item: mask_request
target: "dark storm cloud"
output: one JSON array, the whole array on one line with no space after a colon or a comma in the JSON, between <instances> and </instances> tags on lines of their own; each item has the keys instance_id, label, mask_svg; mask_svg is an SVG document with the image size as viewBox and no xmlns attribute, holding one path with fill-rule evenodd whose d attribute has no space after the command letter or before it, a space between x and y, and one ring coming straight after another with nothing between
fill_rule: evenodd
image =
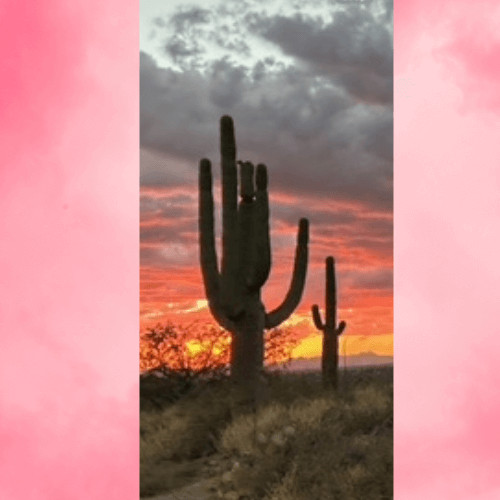
<instances>
[{"instance_id":1,"label":"dark storm cloud","mask_svg":"<svg viewBox=\"0 0 500 500\"><path fill-rule=\"evenodd\" d=\"M317 19L297 14L293 18L281 16L265 17L254 14L248 14L247 19L252 29L268 40L278 45L285 53L298 59L320 73L328 75L355 98L381 104L391 104L393 92L392 81L392 34L385 22L378 21L368 8L351 5L346 10L333 13L333 21L327 24L319 23Z\"/></svg>"},{"instance_id":2,"label":"dark storm cloud","mask_svg":"<svg viewBox=\"0 0 500 500\"><path fill-rule=\"evenodd\" d=\"M197 205L196 198L185 194L172 194L159 197L143 194L140 200L140 240L146 247L160 244L171 243L179 244L185 247L196 247L198 236L197 232L198 228L196 215L197 213Z\"/></svg>"},{"instance_id":3,"label":"dark storm cloud","mask_svg":"<svg viewBox=\"0 0 500 500\"><path fill-rule=\"evenodd\" d=\"M276 65L269 59L261 61L249 69L235 64L226 58L212 62L203 72L195 70L180 72L158 67L152 57L141 53L141 146L161 154L167 154L181 159L193 169L187 177L195 179L198 160L207 156L218 163L218 121L221 115L228 113L234 117L240 158L257 162L265 162L269 168L271 185L283 192L299 195L310 192L320 196L335 196L339 199L360 201L374 208L392 210L392 110L390 106L373 106L355 101L327 78L298 68ZM141 177L150 185L168 184L172 175L164 170L162 176L150 166L141 164Z\"/></svg>"},{"instance_id":4,"label":"dark storm cloud","mask_svg":"<svg viewBox=\"0 0 500 500\"><path fill-rule=\"evenodd\" d=\"M179 242L187 246L196 246L198 241L197 222L191 218L182 220L178 220L173 224L170 223L166 224L159 223L150 226L144 225L140 227L140 238L141 242L152 245L162 243Z\"/></svg>"},{"instance_id":5,"label":"dark storm cloud","mask_svg":"<svg viewBox=\"0 0 500 500\"><path fill-rule=\"evenodd\" d=\"M210 73L210 85L209 94L211 102L220 109L230 109L243 98L242 94L245 89L245 85L246 71L241 67L234 67L226 60L219 60L212 65Z\"/></svg>"}]
</instances>

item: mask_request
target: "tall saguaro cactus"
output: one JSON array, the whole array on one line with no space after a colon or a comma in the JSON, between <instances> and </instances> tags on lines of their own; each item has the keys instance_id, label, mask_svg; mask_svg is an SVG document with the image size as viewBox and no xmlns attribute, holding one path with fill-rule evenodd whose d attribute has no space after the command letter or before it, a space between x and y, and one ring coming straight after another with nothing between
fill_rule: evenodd
<instances>
[{"instance_id":1,"label":"tall saguaro cactus","mask_svg":"<svg viewBox=\"0 0 500 500\"><path fill-rule=\"evenodd\" d=\"M288 293L279 307L267 313L261 300L261 289L268 277L271 266L271 255L269 229L268 179L266 165L260 164L254 169L253 163L236 161L236 149L233 120L228 116L223 116L220 121L220 140L222 179L222 257L219 271L214 232L214 204L212 190L211 162L207 159L201 159L199 167L199 232L201 268L205 290L211 312L215 319L232 334L231 363L231 375L238 382L255 383L263 366L264 353L263 342L264 329L274 328L289 317L298 304L302 295L307 270L308 252L308 219L300 219L293 275ZM237 163L239 167L239 203L238 196Z\"/></svg>"},{"instance_id":2,"label":"tall saguaro cactus","mask_svg":"<svg viewBox=\"0 0 500 500\"><path fill-rule=\"evenodd\" d=\"M322 377L324 385L331 385L336 389L338 384L338 338L343 332L346 326L345 321L341 321L336 327L337 317L337 307L336 286L334 260L330 255L326 260L326 282L325 305L326 314L324 323L322 322L319 309L317 305L312 305L312 315L316 327L323 332L322 369Z\"/></svg>"}]
</instances>

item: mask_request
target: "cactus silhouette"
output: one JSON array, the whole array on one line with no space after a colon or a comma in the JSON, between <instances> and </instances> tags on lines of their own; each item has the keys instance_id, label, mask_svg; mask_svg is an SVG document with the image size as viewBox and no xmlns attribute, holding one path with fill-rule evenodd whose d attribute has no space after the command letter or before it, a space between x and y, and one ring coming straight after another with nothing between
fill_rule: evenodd
<instances>
[{"instance_id":1,"label":"cactus silhouette","mask_svg":"<svg viewBox=\"0 0 500 500\"><path fill-rule=\"evenodd\" d=\"M333 257L329 256L326 260L326 272L325 323L322 322L319 309L316 304L312 306L312 315L316 327L323 332L322 369L323 384L332 386L336 389L338 385L338 338L343 332L346 326L345 321L341 321L337 328L336 324L337 320L336 316L337 312L336 282L335 277L335 265Z\"/></svg>"},{"instance_id":2,"label":"cactus silhouette","mask_svg":"<svg viewBox=\"0 0 500 500\"><path fill-rule=\"evenodd\" d=\"M269 275L271 267L271 255L269 229L268 179L266 165L260 164L254 169L253 163L236 161L236 147L233 120L228 116L223 116L220 121L220 139L222 182L222 257L219 271L215 242L211 163L208 159L201 159L199 166L199 231L201 271L210 311L219 324L232 334L231 355L231 377L241 384L249 383L256 388L258 376L263 367L263 341L264 329L274 328L289 317L298 304L302 295L307 270L308 254L308 219L300 219L293 275L288 292L280 306L267 314L261 299L261 289ZM237 164L239 168L240 180L239 184L240 198L238 204L238 189Z\"/></svg>"}]
</instances>

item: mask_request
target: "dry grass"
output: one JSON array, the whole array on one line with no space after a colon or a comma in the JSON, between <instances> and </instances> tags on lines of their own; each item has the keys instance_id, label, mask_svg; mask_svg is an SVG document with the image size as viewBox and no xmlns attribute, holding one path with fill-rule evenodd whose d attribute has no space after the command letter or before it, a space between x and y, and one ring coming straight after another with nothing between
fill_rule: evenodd
<instances>
[{"instance_id":1,"label":"dry grass","mask_svg":"<svg viewBox=\"0 0 500 500\"><path fill-rule=\"evenodd\" d=\"M192 393L162 410L141 411L141 495L149 495L170 490L194 481L204 467L202 457L215 454L227 464L226 472L221 474L221 491L233 491L250 499L282 500L341 499L383 500L392 498L392 368L353 370L345 374L338 395L323 390L317 374L296 374L276 375L269 378L264 399L255 413L235 413L226 382Z\"/></svg>"},{"instance_id":2,"label":"dry grass","mask_svg":"<svg viewBox=\"0 0 500 500\"><path fill-rule=\"evenodd\" d=\"M212 454L216 449L220 433L230 418L231 413L230 400L224 397L225 392L221 386L192 393L176 403L159 410L141 410L140 462L141 482L141 496L150 495L174 489L190 482L200 467L200 458Z\"/></svg>"}]
</instances>

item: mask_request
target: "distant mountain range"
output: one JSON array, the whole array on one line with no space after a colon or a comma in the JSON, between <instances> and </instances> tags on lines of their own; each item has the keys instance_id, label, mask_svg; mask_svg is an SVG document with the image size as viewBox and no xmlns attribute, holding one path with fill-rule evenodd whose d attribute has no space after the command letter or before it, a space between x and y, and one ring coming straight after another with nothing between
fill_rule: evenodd
<instances>
[{"instance_id":1,"label":"distant mountain range","mask_svg":"<svg viewBox=\"0 0 500 500\"><path fill-rule=\"evenodd\" d=\"M372 352L365 352L355 355L350 355L345 358L341 356L339 360L339 370L345 367L349 368L353 367L384 366L393 364L393 356L380 356ZM321 358L317 358L300 358L292 360L286 367L287 370L294 371L321 371ZM284 368L280 366L279 368Z\"/></svg>"}]
</instances>

